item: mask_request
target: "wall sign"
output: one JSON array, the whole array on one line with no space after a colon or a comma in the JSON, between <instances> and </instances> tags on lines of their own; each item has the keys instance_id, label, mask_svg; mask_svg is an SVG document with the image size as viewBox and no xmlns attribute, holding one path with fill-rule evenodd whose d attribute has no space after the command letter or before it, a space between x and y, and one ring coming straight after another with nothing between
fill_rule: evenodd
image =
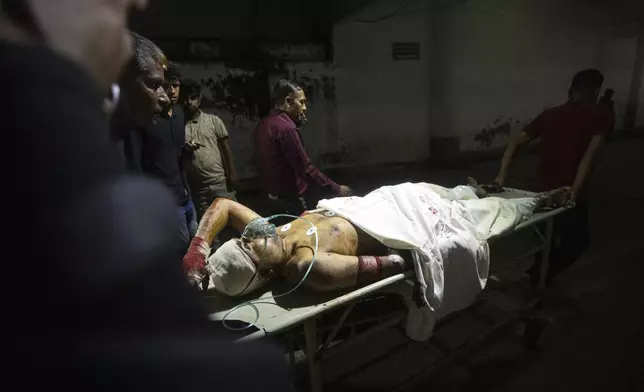
<instances>
[{"instance_id":1,"label":"wall sign","mask_svg":"<svg viewBox=\"0 0 644 392\"><path fill-rule=\"evenodd\" d=\"M410 60L412 61L420 59L420 43L416 42L393 42L392 45L392 53L393 59L399 61L406 60Z\"/></svg>"}]
</instances>

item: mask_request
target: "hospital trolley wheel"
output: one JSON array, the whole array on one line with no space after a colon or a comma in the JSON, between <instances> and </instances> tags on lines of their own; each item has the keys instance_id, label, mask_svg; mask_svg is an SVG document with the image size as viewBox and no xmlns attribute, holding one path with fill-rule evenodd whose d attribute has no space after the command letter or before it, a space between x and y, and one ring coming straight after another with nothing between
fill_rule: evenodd
<instances>
[{"instance_id":1,"label":"hospital trolley wheel","mask_svg":"<svg viewBox=\"0 0 644 392\"><path fill-rule=\"evenodd\" d=\"M549 324L546 320L535 318L527 320L527 321L523 335L521 339L521 343L524 348L528 350L532 350L536 348L543 334L543 332L548 325Z\"/></svg>"}]
</instances>

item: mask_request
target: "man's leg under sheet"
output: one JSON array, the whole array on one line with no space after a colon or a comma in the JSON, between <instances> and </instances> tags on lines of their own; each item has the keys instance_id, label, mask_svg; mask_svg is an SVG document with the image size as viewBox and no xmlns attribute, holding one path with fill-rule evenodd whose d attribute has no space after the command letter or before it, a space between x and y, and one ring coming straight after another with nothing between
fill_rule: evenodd
<instances>
[{"instance_id":1,"label":"man's leg under sheet","mask_svg":"<svg viewBox=\"0 0 644 392\"><path fill-rule=\"evenodd\" d=\"M483 238L488 238L492 236L498 235L512 229L522 222L531 217L534 213L542 204L542 197L531 197L507 199L496 197L487 197L482 199L462 200L456 202L463 206L468 220L472 223Z\"/></svg>"},{"instance_id":2,"label":"man's leg under sheet","mask_svg":"<svg viewBox=\"0 0 644 392\"><path fill-rule=\"evenodd\" d=\"M438 193L444 198L455 201L460 200L482 199L488 197L489 193L485 188L485 186L479 185L477 181L471 177L468 177L467 185L459 185L453 188L449 189L437 185L431 184L432 189Z\"/></svg>"}]
</instances>

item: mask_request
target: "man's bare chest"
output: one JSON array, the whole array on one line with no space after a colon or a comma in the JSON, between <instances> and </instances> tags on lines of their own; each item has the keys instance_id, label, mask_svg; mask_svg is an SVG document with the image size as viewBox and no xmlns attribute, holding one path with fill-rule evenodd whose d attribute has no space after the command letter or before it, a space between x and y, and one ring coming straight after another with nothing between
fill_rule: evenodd
<instances>
[{"instance_id":1,"label":"man's bare chest","mask_svg":"<svg viewBox=\"0 0 644 392\"><path fill-rule=\"evenodd\" d=\"M278 228L278 233L289 242L294 244L292 252L296 253L303 248L309 248L312 253L315 248L316 239L311 226L308 222L312 223L317 234L317 251L352 256L363 254L378 254L386 250L384 246L345 219L325 212L307 214L302 217L308 221L298 220Z\"/></svg>"}]
</instances>

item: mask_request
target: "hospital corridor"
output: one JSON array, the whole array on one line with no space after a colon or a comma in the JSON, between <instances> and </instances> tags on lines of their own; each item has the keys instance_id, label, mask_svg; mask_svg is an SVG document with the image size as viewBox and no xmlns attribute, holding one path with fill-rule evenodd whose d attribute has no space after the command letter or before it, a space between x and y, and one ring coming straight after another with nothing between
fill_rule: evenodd
<instances>
[{"instance_id":1,"label":"hospital corridor","mask_svg":"<svg viewBox=\"0 0 644 392\"><path fill-rule=\"evenodd\" d=\"M639 282L644 275L642 230L639 226L644 214L639 207L644 197L644 185L630 179L630 169L643 166L644 140L627 138L612 143L601 164L594 173L591 218L592 245L577 264L557 279L556 284L546 292L547 302L541 312L550 323L544 330L537 347L527 349L521 341L524 325L513 325L494 333L465 356L440 368L423 379L415 380L417 391L530 391L613 390L636 391L644 389L644 376L641 371L644 364L644 321L642 314L644 307L644 290ZM442 358L443 354L436 347L406 346L403 334L396 330L383 332L334 360L327 368L329 372L343 373L343 368L372 360L359 372L333 386L338 390L392 390L412 375L427 369ZM474 173L494 173L496 161L473 162L459 167L432 171L410 168L393 169L391 173L378 172L374 177L389 182L403 180L418 181L428 177L440 179L440 183L451 185ZM458 346L489 331L491 323L475 315L463 314L464 319L435 334L446 345ZM536 168L536 155L527 153L518 164L527 186ZM511 291L507 296L494 299L493 303L510 309L521 301L522 291Z\"/></svg>"},{"instance_id":2,"label":"hospital corridor","mask_svg":"<svg viewBox=\"0 0 644 392\"><path fill-rule=\"evenodd\" d=\"M0 0L0 73L3 101L5 223L2 294L2 357L6 358L0 391L80 390L84 391L387 392L644 392L644 0L631 0Z\"/></svg>"}]
</instances>

